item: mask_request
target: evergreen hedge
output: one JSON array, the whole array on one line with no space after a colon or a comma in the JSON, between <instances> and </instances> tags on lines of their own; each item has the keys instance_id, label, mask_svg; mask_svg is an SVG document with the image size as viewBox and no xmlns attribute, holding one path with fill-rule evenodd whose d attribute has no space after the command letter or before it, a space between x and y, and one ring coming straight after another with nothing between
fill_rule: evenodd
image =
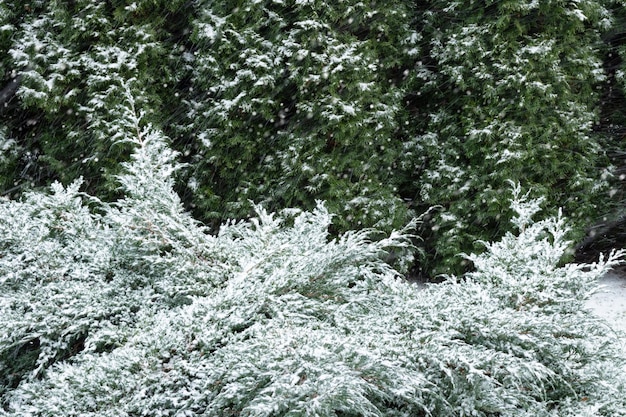
<instances>
[{"instance_id":1,"label":"evergreen hedge","mask_svg":"<svg viewBox=\"0 0 626 417\"><path fill-rule=\"evenodd\" d=\"M445 1L425 1L419 22L425 70L415 84L416 108L416 132L411 144L416 171L420 173L416 180L422 204L441 205L442 209L432 222L432 241L438 270L445 271L447 266L458 271L461 265L456 253L471 250L474 241L497 238L509 229L510 213L506 196L507 180L521 181L546 198L549 208L562 207L574 226L573 238L579 239L585 227L597 220L598 212L606 211L611 167L594 129L598 121L599 92L606 80L602 59L603 52L601 34L611 28L612 14L600 1L582 1L573 3L510 1L503 2Z\"/></svg>"},{"instance_id":2,"label":"evergreen hedge","mask_svg":"<svg viewBox=\"0 0 626 417\"><path fill-rule=\"evenodd\" d=\"M475 240L495 240L511 230L506 181L520 181L547 198L549 211L561 206L572 221L572 239L581 240L585 227L608 213L619 213L621 189L618 152L622 147L619 137L597 134L604 89L621 82L623 70L605 68L608 34L619 33L624 17L618 4L587 0L572 3L552 2L395 1L382 3L351 0L328 4L317 1L274 0L233 2L196 0L115 2L84 0L61 2L2 0L0 6L1 123L0 130L0 193L15 197L30 189L49 186L56 179L68 184L82 176L85 191L109 201L120 197L115 178L121 163L129 159L130 146L118 140L126 129L120 111L129 87L144 118L172 138L172 144L187 165L177 173L176 189L195 217L216 230L225 219L253 216L253 202L273 211L292 206L312 211L320 198L334 215L333 233L371 226L388 232L436 206L420 231L426 247L415 268L429 275L467 270L470 266L458 253L481 250ZM619 109L610 120L619 119Z\"/></svg>"}]
</instances>

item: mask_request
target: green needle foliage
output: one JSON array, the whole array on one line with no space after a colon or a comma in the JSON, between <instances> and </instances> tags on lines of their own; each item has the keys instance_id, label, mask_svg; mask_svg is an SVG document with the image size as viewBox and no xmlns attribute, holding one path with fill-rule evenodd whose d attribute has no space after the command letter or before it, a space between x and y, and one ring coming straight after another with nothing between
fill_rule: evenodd
<instances>
[{"instance_id":1,"label":"green needle foliage","mask_svg":"<svg viewBox=\"0 0 626 417\"><path fill-rule=\"evenodd\" d=\"M312 211L288 210L275 215L257 206L254 219L224 223L217 235L211 235L185 211L173 187L172 175L180 166L164 135L140 117L128 83L121 88L127 92L124 106L117 109L127 129L120 139L134 148L118 179L123 198L109 204L79 192L79 181L66 187L55 182L50 193L31 192L21 199L0 201L0 416L492 416L620 416L626 411L625 359L613 331L583 305L601 275L619 262L620 252L592 265L559 265L569 243L564 240L567 230L562 216L532 222L541 202L528 199L515 186L511 205L517 235L508 233L498 243L485 243L486 253L466 257L477 266L475 273L423 289L407 282L381 258L391 249L410 251L413 225L373 242L367 230L351 231L334 238L328 233L333 217L321 202Z\"/></svg>"},{"instance_id":2,"label":"green needle foliage","mask_svg":"<svg viewBox=\"0 0 626 417\"><path fill-rule=\"evenodd\" d=\"M507 188L507 180L521 181L546 197L550 208L562 207L574 227L574 237L579 238L583 227L597 217L608 194L607 180L611 172L597 137L592 131L597 121L598 90L607 79L602 64L601 34L611 27L612 15L601 2L586 0L574 2L538 1L434 1L421 2L420 26L425 69L416 82L415 92L419 114L413 148L415 163L422 171L417 184L423 204L440 205L444 208L433 220L432 241L438 270L446 272L444 266L463 271L456 253L470 250L477 239L491 240L510 230Z\"/></svg>"},{"instance_id":3,"label":"green needle foliage","mask_svg":"<svg viewBox=\"0 0 626 417\"><path fill-rule=\"evenodd\" d=\"M408 5L401 1L392 1L380 6L354 0L330 3L318 1L246 1L236 2L197 1L192 38L194 50L191 81L193 90L187 101L191 121L186 130L198 138L192 164L194 168L189 183L204 214L218 218L241 217L250 213L250 200L263 203L268 208L293 207L314 208L316 199L325 199L332 211L339 214L335 223L338 228L374 226L388 230L407 221L408 211L398 193L399 179L395 174L402 158L397 121L401 108L403 72L415 54L416 33L411 27L411 15Z\"/></svg>"},{"instance_id":4,"label":"green needle foliage","mask_svg":"<svg viewBox=\"0 0 626 417\"><path fill-rule=\"evenodd\" d=\"M167 62L180 52L171 45L163 46L164 39L170 39L178 29L162 18L182 6L183 1L140 1L132 3L84 0L70 1L28 2L3 0L0 5L0 18L5 17L3 29L10 28L12 37L0 37L6 54L4 65L6 84L19 79L19 88L14 96L7 97L2 110L9 137L17 141L16 148L30 156L14 160L4 173L16 186L45 185L55 180L70 182L82 176L88 190L103 195L114 195L112 181L120 162L128 157L130 148L122 146L111 147L120 134L116 109L125 97L120 81L135 78L139 87L132 93L144 110L148 119L162 121L161 106L170 106L174 96L163 94L164 86L175 84L175 75Z\"/></svg>"}]
</instances>

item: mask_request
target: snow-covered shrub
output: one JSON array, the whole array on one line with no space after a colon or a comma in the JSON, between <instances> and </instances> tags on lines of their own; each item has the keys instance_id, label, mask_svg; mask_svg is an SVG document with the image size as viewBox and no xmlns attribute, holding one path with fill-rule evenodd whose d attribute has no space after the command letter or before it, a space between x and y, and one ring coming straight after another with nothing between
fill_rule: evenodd
<instances>
[{"instance_id":1,"label":"snow-covered shrub","mask_svg":"<svg viewBox=\"0 0 626 417\"><path fill-rule=\"evenodd\" d=\"M254 219L226 223L214 237L184 211L171 185L176 156L157 129L142 125L137 115L133 136L126 137L136 150L119 179L126 197L115 203L102 202L78 192L78 182L66 187L55 184L51 194L32 193L21 201L2 200L0 207L0 416L494 416L538 416L623 415L626 404L621 358L611 329L584 307L583 300L593 291L596 279L618 262L619 252L592 266L558 265L567 247L562 218L531 222L537 203L525 201L519 192L513 203L519 233L487 246L486 254L469 256L477 270L463 280L454 279L423 289L410 284L381 259L387 249L410 249L408 229L371 241L369 231L348 232L334 239L328 233L332 217L321 202L312 212L292 210L276 215L257 207Z\"/></svg>"}]
</instances>

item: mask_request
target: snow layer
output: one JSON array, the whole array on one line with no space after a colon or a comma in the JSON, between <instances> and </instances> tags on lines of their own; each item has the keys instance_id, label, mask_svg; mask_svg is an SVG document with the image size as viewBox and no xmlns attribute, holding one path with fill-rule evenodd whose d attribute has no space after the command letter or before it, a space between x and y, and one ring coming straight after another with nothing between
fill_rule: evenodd
<instances>
[{"instance_id":1,"label":"snow layer","mask_svg":"<svg viewBox=\"0 0 626 417\"><path fill-rule=\"evenodd\" d=\"M597 315L604 319L617 331L622 333L622 345L626 355L626 271L615 271L607 274L600 280L600 288L587 302L587 306L591 308Z\"/></svg>"},{"instance_id":2,"label":"snow layer","mask_svg":"<svg viewBox=\"0 0 626 417\"><path fill-rule=\"evenodd\" d=\"M626 273L622 272L611 272L603 277L600 281L600 287L599 291L595 293L586 304L591 308L601 317L605 319L617 330L626 332Z\"/></svg>"}]
</instances>

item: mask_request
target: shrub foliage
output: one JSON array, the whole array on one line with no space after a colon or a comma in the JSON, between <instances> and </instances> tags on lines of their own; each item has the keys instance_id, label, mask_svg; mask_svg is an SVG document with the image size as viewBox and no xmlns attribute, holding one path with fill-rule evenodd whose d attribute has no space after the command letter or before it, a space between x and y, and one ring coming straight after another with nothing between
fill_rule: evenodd
<instances>
[{"instance_id":1,"label":"shrub foliage","mask_svg":"<svg viewBox=\"0 0 626 417\"><path fill-rule=\"evenodd\" d=\"M426 1L425 11L420 17L422 58L428 65L415 81L416 111L418 115L414 124L417 131L411 146L416 166L422 171L417 186L423 203L444 207L434 219L430 240L438 258L436 269L445 271L441 266L462 270L454 255L460 251L479 250L472 244L477 240L491 240L509 231L508 180L522 181L547 198L548 207L555 212L561 206L573 224L576 239L580 237L583 228L593 222L609 200L607 180L612 172L594 129L597 125L599 93L605 84L607 75L603 68L601 38L603 33L611 28L613 14L600 2L591 0L573 3L516 1L477 3L473 1L434 1Z\"/></svg>"},{"instance_id":2,"label":"shrub foliage","mask_svg":"<svg viewBox=\"0 0 626 417\"><path fill-rule=\"evenodd\" d=\"M328 232L333 217L321 202L312 211L288 210L275 215L257 206L254 219L224 223L217 235L212 235L186 212L173 188L172 174L180 168L165 136L156 128L142 121L129 94L122 110L131 129L121 139L133 147L133 155L118 177L124 197L110 204L80 192L80 181L65 187L55 182L50 193L33 192L18 201L4 199L0 205L0 415L11 416L208 416L428 416L618 416L626 410L623 354L610 327L585 308L584 301L595 288L597 278L618 263L619 252L593 265L560 265L567 246L563 217L532 222L540 202L527 199L515 186L512 207L517 235L508 233L498 243L485 243L486 253L466 257L477 266L474 273L422 289L405 281L399 273L380 259L389 249L411 250L411 225L382 239L371 240L371 230L351 231L334 238Z\"/></svg>"}]
</instances>

